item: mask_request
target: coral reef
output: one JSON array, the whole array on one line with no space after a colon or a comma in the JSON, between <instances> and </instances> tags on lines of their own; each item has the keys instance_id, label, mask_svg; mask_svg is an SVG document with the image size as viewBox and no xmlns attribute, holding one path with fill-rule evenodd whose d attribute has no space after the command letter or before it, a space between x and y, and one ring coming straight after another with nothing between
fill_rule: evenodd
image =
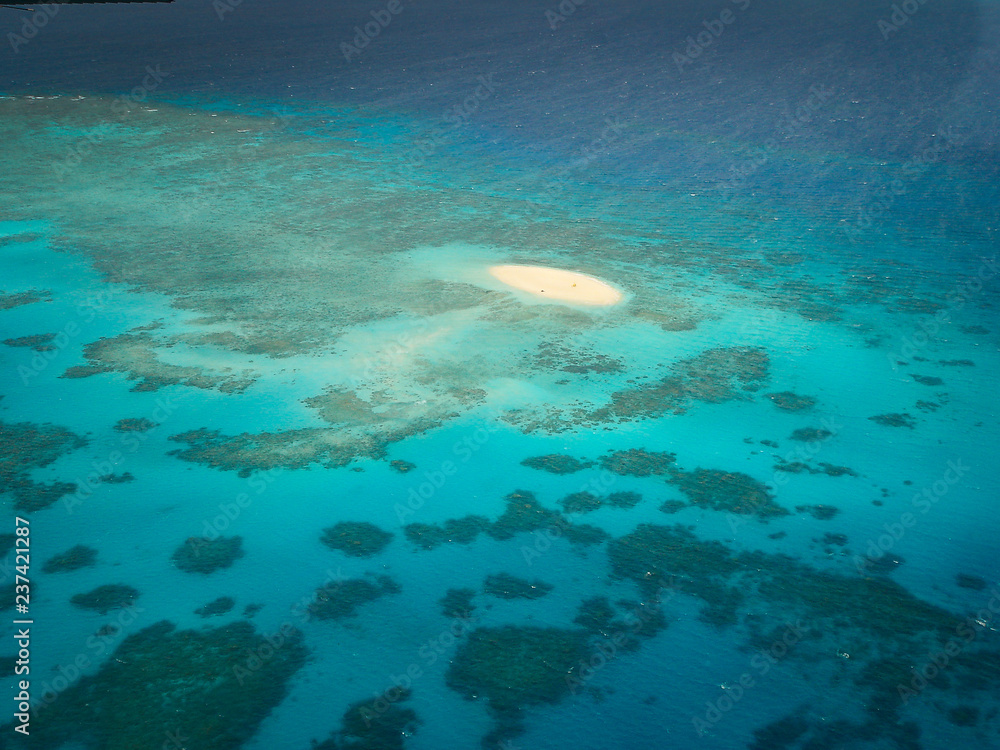
<instances>
[{"instance_id":1,"label":"coral reef","mask_svg":"<svg viewBox=\"0 0 1000 750\"><path fill-rule=\"evenodd\" d=\"M388 576L378 576L375 583L362 579L351 579L338 582L332 590L328 585L316 589L313 602L307 607L308 614L321 620L335 620L354 616L358 607L387 595L400 593L401 587Z\"/></svg>"},{"instance_id":2,"label":"coral reef","mask_svg":"<svg viewBox=\"0 0 1000 750\"><path fill-rule=\"evenodd\" d=\"M909 413L888 413L869 417L868 419L884 426L914 428L916 424L915 419Z\"/></svg>"},{"instance_id":3,"label":"coral reef","mask_svg":"<svg viewBox=\"0 0 1000 750\"><path fill-rule=\"evenodd\" d=\"M77 484L57 481L47 484L33 481L29 475L32 470L48 466L61 456L86 446L86 440L62 427L48 424L40 425L29 423L7 423L0 421L0 493L11 491L14 495L14 506L16 510L33 511L49 506L65 495L77 491Z\"/></svg>"},{"instance_id":4,"label":"coral reef","mask_svg":"<svg viewBox=\"0 0 1000 750\"><path fill-rule=\"evenodd\" d=\"M404 474L409 472L416 468L416 464L403 460L398 459L390 461L390 467L397 472Z\"/></svg>"},{"instance_id":5,"label":"coral reef","mask_svg":"<svg viewBox=\"0 0 1000 750\"><path fill-rule=\"evenodd\" d=\"M551 585L539 580L529 581L504 573L488 575L483 584L484 593L506 599L522 598L527 599L536 599L547 595L552 589Z\"/></svg>"},{"instance_id":6,"label":"coral reef","mask_svg":"<svg viewBox=\"0 0 1000 750\"><path fill-rule=\"evenodd\" d=\"M369 557L379 553L388 545L394 534L382 530L373 524L366 522L352 522L348 521L338 523L323 530L321 541L324 545L354 557Z\"/></svg>"},{"instance_id":7,"label":"coral reef","mask_svg":"<svg viewBox=\"0 0 1000 750\"><path fill-rule=\"evenodd\" d=\"M174 625L164 620L126 638L95 675L82 677L39 712L39 720L32 723L32 746L41 750L55 750L69 743L93 750L134 750L138 748L161 748L170 737L185 736L185 747L236 750L255 734L258 726L287 695L289 680L305 662L308 653L300 634L288 625L275 634L259 635L249 623L240 622L213 629L176 631Z\"/></svg>"},{"instance_id":8,"label":"coral reef","mask_svg":"<svg viewBox=\"0 0 1000 750\"><path fill-rule=\"evenodd\" d=\"M113 429L120 432L146 432L158 426L158 423L144 417L138 418L125 418L118 420Z\"/></svg>"},{"instance_id":9,"label":"coral reef","mask_svg":"<svg viewBox=\"0 0 1000 750\"><path fill-rule=\"evenodd\" d=\"M690 472L674 470L668 481L676 486L693 504L715 510L726 511L739 514L754 515L763 520L789 514L786 509L776 504L765 484L744 473L698 468Z\"/></svg>"},{"instance_id":10,"label":"coral reef","mask_svg":"<svg viewBox=\"0 0 1000 750\"><path fill-rule=\"evenodd\" d=\"M944 380L939 377L933 376L924 376L911 373L911 377L917 383L928 386L940 386L944 384Z\"/></svg>"},{"instance_id":11,"label":"coral reef","mask_svg":"<svg viewBox=\"0 0 1000 750\"><path fill-rule=\"evenodd\" d=\"M487 531L490 527L490 520L481 516L472 515L456 519L448 519L441 525L418 523L409 524L404 527L404 534L407 540L426 550L433 549L441 544L448 543L469 544L473 542L479 534Z\"/></svg>"},{"instance_id":12,"label":"coral reef","mask_svg":"<svg viewBox=\"0 0 1000 750\"><path fill-rule=\"evenodd\" d=\"M818 520L830 520L836 516L839 512L839 508L833 506L822 504L816 505L804 505L796 506L794 511L802 513L808 513Z\"/></svg>"},{"instance_id":13,"label":"coral reef","mask_svg":"<svg viewBox=\"0 0 1000 750\"><path fill-rule=\"evenodd\" d=\"M236 603L234 598L226 596L222 596L195 610L194 613L204 618L225 614L232 610Z\"/></svg>"},{"instance_id":14,"label":"coral reef","mask_svg":"<svg viewBox=\"0 0 1000 750\"><path fill-rule=\"evenodd\" d=\"M574 674L580 661L589 655L587 649L588 638L584 630L508 626L498 628L486 627L475 629L459 646L446 675L446 684L467 699L485 698L496 720L516 726L522 710L533 705L558 702L569 690L569 678Z\"/></svg>"},{"instance_id":15,"label":"coral reef","mask_svg":"<svg viewBox=\"0 0 1000 750\"><path fill-rule=\"evenodd\" d=\"M54 556L45 562L42 568L45 573L68 572L95 565L98 553L96 549L82 544L77 545L62 553Z\"/></svg>"},{"instance_id":16,"label":"coral reef","mask_svg":"<svg viewBox=\"0 0 1000 750\"><path fill-rule=\"evenodd\" d=\"M957 585L960 587L976 591L982 591L986 589L988 584L986 580L980 577L962 573L958 573L955 577Z\"/></svg>"},{"instance_id":17,"label":"coral reef","mask_svg":"<svg viewBox=\"0 0 1000 750\"><path fill-rule=\"evenodd\" d=\"M245 554L242 548L242 537L219 537L211 540L203 537L190 537L176 549L172 556L173 563L180 569L188 572L206 574L231 566Z\"/></svg>"},{"instance_id":18,"label":"coral reef","mask_svg":"<svg viewBox=\"0 0 1000 750\"><path fill-rule=\"evenodd\" d=\"M14 293L5 293L0 290L0 310L8 310L19 306L36 303L42 301L49 302L52 298L52 292L48 290L29 290L24 292Z\"/></svg>"},{"instance_id":19,"label":"coral reef","mask_svg":"<svg viewBox=\"0 0 1000 750\"><path fill-rule=\"evenodd\" d=\"M571 474L592 466L592 462L578 460L571 456L559 454L548 454L535 457L528 457L521 461L521 465L559 475Z\"/></svg>"},{"instance_id":20,"label":"coral reef","mask_svg":"<svg viewBox=\"0 0 1000 750\"><path fill-rule=\"evenodd\" d=\"M71 604L80 608L93 610L104 614L113 609L118 609L132 605L140 594L138 590L130 586L122 584L107 584L99 586L87 593L74 595L70 600Z\"/></svg>"},{"instance_id":21,"label":"coral reef","mask_svg":"<svg viewBox=\"0 0 1000 750\"><path fill-rule=\"evenodd\" d=\"M614 451L600 458L601 467L616 474L624 476L647 477L653 475L663 475L669 472L676 458L676 454L668 452L650 452L638 447L622 451Z\"/></svg>"},{"instance_id":22,"label":"coral reef","mask_svg":"<svg viewBox=\"0 0 1000 750\"><path fill-rule=\"evenodd\" d=\"M640 503L642 499L642 494L632 491L620 491L611 493L605 498L605 502L612 507L621 508L630 508L634 507Z\"/></svg>"},{"instance_id":23,"label":"coral reef","mask_svg":"<svg viewBox=\"0 0 1000 750\"><path fill-rule=\"evenodd\" d=\"M600 508L602 504L602 498L586 491L572 493L558 501L566 513L586 513L594 511Z\"/></svg>"},{"instance_id":24,"label":"coral reef","mask_svg":"<svg viewBox=\"0 0 1000 750\"><path fill-rule=\"evenodd\" d=\"M808 409L812 407L816 404L816 399L812 397L799 395L789 391L784 391L775 393L767 394L767 396L777 408L786 411L800 411Z\"/></svg>"},{"instance_id":25,"label":"coral reef","mask_svg":"<svg viewBox=\"0 0 1000 750\"><path fill-rule=\"evenodd\" d=\"M70 378L88 377L103 372L123 372L129 381L139 381L133 386L132 391L154 391L166 386L180 384L203 389L216 389L225 393L234 393L243 391L255 381L245 373L237 377L225 372L215 373L200 367L179 366L166 363L158 357L156 349L171 347L175 343L170 340L160 341L154 338L149 331L149 327L141 327L111 338L102 338L83 347L83 355L88 361L88 365L69 367L61 377Z\"/></svg>"},{"instance_id":26,"label":"coral reef","mask_svg":"<svg viewBox=\"0 0 1000 750\"><path fill-rule=\"evenodd\" d=\"M790 436L790 439L803 442L821 442L827 439L833 435L832 431L822 428L808 427L794 430Z\"/></svg>"},{"instance_id":27,"label":"coral reef","mask_svg":"<svg viewBox=\"0 0 1000 750\"><path fill-rule=\"evenodd\" d=\"M769 375L769 357L764 349L753 347L712 348L694 357L678 361L671 366L671 374L654 383L611 393L611 403L592 412L590 418L598 422L619 421L659 417L666 413L682 414L691 402L719 403L745 397L745 393L759 390Z\"/></svg>"},{"instance_id":28,"label":"coral reef","mask_svg":"<svg viewBox=\"0 0 1000 750\"><path fill-rule=\"evenodd\" d=\"M472 601L476 594L475 589L462 588L460 589L450 588L439 602L442 609L442 613L445 617L452 618L469 619L474 614L475 606Z\"/></svg>"},{"instance_id":29,"label":"coral reef","mask_svg":"<svg viewBox=\"0 0 1000 750\"><path fill-rule=\"evenodd\" d=\"M56 348L49 343L57 336L51 332L46 334L39 334L22 337L5 339L2 344L13 347L29 347L36 351L51 351Z\"/></svg>"},{"instance_id":30,"label":"coral reef","mask_svg":"<svg viewBox=\"0 0 1000 750\"><path fill-rule=\"evenodd\" d=\"M414 734L421 722L414 710L398 705L411 697L410 689L399 689L398 695L394 695L394 700L385 708L370 699L359 701L351 705L343 715L341 731L330 738L328 748L332 750L339 746L333 743L338 739L341 750L404 750L406 746L406 738ZM315 750L325 750L324 743L316 746Z\"/></svg>"}]
</instances>

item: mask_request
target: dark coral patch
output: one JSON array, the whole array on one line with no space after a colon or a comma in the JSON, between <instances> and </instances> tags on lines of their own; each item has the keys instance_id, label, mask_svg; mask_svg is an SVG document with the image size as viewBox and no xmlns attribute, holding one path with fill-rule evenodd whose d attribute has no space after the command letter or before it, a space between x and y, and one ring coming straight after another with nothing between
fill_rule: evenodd
<instances>
[{"instance_id":1,"label":"dark coral patch","mask_svg":"<svg viewBox=\"0 0 1000 750\"><path fill-rule=\"evenodd\" d=\"M540 598L548 594L552 589L551 585L538 580L530 581L504 573L487 576L483 586L485 593L505 599L513 599L517 598L532 599Z\"/></svg>"},{"instance_id":2,"label":"dark coral patch","mask_svg":"<svg viewBox=\"0 0 1000 750\"><path fill-rule=\"evenodd\" d=\"M911 376L917 383L928 386L938 386L943 385L944 381L940 377L932 376L924 376L915 374L911 374Z\"/></svg>"},{"instance_id":3,"label":"dark coral patch","mask_svg":"<svg viewBox=\"0 0 1000 750\"><path fill-rule=\"evenodd\" d=\"M86 593L74 595L70 600L71 604L80 608L93 610L105 615L109 610L124 608L132 605L140 594L138 590L130 586L122 584L108 584L100 586Z\"/></svg>"},{"instance_id":4,"label":"dark coral patch","mask_svg":"<svg viewBox=\"0 0 1000 750\"><path fill-rule=\"evenodd\" d=\"M775 503L766 485L750 476L739 472L730 472L718 470L698 468L690 472L674 471L669 481L680 489L693 504L710 509L755 516L764 519L786 515L788 511Z\"/></svg>"},{"instance_id":5,"label":"dark coral patch","mask_svg":"<svg viewBox=\"0 0 1000 750\"><path fill-rule=\"evenodd\" d=\"M635 448L627 450L612 452L600 459L600 463L603 468L616 474L626 476L647 477L653 475L661 475L669 473L676 458L676 454L668 452L652 452L639 448Z\"/></svg>"},{"instance_id":6,"label":"dark coral patch","mask_svg":"<svg viewBox=\"0 0 1000 750\"><path fill-rule=\"evenodd\" d=\"M208 574L220 569L230 567L235 561L244 556L241 536L228 537L222 537L212 540L201 537L191 537L176 549L172 556L172 560L179 569L189 572Z\"/></svg>"},{"instance_id":7,"label":"dark coral patch","mask_svg":"<svg viewBox=\"0 0 1000 750\"><path fill-rule=\"evenodd\" d=\"M517 713L531 705L558 702L569 690L568 676L574 673L580 661L588 656L586 633L581 630L508 626L496 628L479 628L471 632L459 648L446 675L447 685L467 699L485 698L495 714Z\"/></svg>"},{"instance_id":8,"label":"dark coral patch","mask_svg":"<svg viewBox=\"0 0 1000 750\"><path fill-rule=\"evenodd\" d=\"M548 454L540 456L524 458L520 463L530 468L546 471L554 474L561 475L571 474L592 466L592 462L581 461L571 456L559 454Z\"/></svg>"},{"instance_id":9,"label":"dark coral patch","mask_svg":"<svg viewBox=\"0 0 1000 750\"><path fill-rule=\"evenodd\" d=\"M801 428L794 430L790 437L793 440L805 442L820 442L825 440L833 435L832 431L822 428L807 427L809 428Z\"/></svg>"},{"instance_id":10,"label":"dark coral patch","mask_svg":"<svg viewBox=\"0 0 1000 750\"><path fill-rule=\"evenodd\" d=\"M85 545L76 545L65 552L57 555L46 561L42 569L44 573L68 572L95 565L98 553L96 549Z\"/></svg>"},{"instance_id":11,"label":"dark coral patch","mask_svg":"<svg viewBox=\"0 0 1000 750\"><path fill-rule=\"evenodd\" d=\"M339 747L345 750L404 750L407 746L406 738L412 735L421 723L415 711L399 704L409 699L411 695L410 689L400 689L398 693L394 692L392 701L386 707L383 701L368 699L353 703L344 714L342 721L342 729L327 741L314 746L314 750L335 750ZM335 743L339 734L340 744Z\"/></svg>"},{"instance_id":12,"label":"dark coral patch","mask_svg":"<svg viewBox=\"0 0 1000 750\"><path fill-rule=\"evenodd\" d=\"M333 620L355 616L357 608L366 603L374 601L387 595L401 593L401 587L388 576L379 576L374 583L365 579L351 579L339 582L333 587L322 587L316 590L313 601L307 608L308 614L321 620Z\"/></svg>"},{"instance_id":13,"label":"dark coral patch","mask_svg":"<svg viewBox=\"0 0 1000 750\"><path fill-rule=\"evenodd\" d=\"M96 675L81 677L44 710L45 720L32 725L32 744L40 748L55 748L70 744L91 748L161 748L169 732L184 734L186 746L233 750L245 745L271 710L284 700L291 676L305 663L307 652L300 634L289 626L270 636L271 645L246 622L236 623L215 629L176 631L171 623L161 621L125 639ZM268 652L268 659L256 656Z\"/></svg>"},{"instance_id":14,"label":"dark coral patch","mask_svg":"<svg viewBox=\"0 0 1000 750\"><path fill-rule=\"evenodd\" d=\"M441 544L448 543L471 544L479 534L487 531L490 527L490 520L481 516L472 515L456 519L448 519L442 525L419 523L414 523L406 525L403 530L407 540L426 550L433 549Z\"/></svg>"},{"instance_id":15,"label":"dark coral patch","mask_svg":"<svg viewBox=\"0 0 1000 750\"><path fill-rule=\"evenodd\" d=\"M472 601L476 594L476 590L465 588L452 588L447 590L446 594L439 602L442 608L442 614L449 618L470 619L474 613L475 607Z\"/></svg>"},{"instance_id":16,"label":"dark coral patch","mask_svg":"<svg viewBox=\"0 0 1000 750\"><path fill-rule=\"evenodd\" d=\"M115 424L113 429L120 432L136 432L143 433L151 430L157 427L159 424L145 417L139 418L125 418L120 420Z\"/></svg>"},{"instance_id":17,"label":"dark coral patch","mask_svg":"<svg viewBox=\"0 0 1000 750\"><path fill-rule=\"evenodd\" d=\"M382 530L373 524L366 522L340 522L323 530L321 541L324 545L355 557L370 557L382 551L392 538L394 534Z\"/></svg>"},{"instance_id":18,"label":"dark coral patch","mask_svg":"<svg viewBox=\"0 0 1000 750\"><path fill-rule=\"evenodd\" d=\"M195 610L194 613L204 618L221 615L227 613L232 610L235 605L235 599L227 596L222 596Z\"/></svg>"},{"instance_id":19,"label":"dark coral patch","mask_svg":"<svg viewBox=\"0 0 1000 750\"><path fill-rule=\"evenodd\" d=\"M914 428L916 424L915 419L909 413L888 413L869 417L870 420L884 426Z\"/></svg>"},{"instance_id":20,"label":"dark coral patch","mask_svg":"<svg viewBox=\"0 0 1000 750\"><path fill-rule=\"evenodd\" d=\"M563 508L566 513L586 513L594 511L600 508L602 504L602 499L592 493L585 491L569 494L558 502Z\"/></svg>"},{"instance_id":21,"label":"dark coral patch","mask_svg":"<svg viewBox=\"0 0 1000 750\"><path fill-rule=\"evenodd\" d=\"M777 408L787 411L799 411L811 408L815 405L817 399L807 396L799 395L789 391L767 394L767 396Z\"/></svg>"}]
</instances>

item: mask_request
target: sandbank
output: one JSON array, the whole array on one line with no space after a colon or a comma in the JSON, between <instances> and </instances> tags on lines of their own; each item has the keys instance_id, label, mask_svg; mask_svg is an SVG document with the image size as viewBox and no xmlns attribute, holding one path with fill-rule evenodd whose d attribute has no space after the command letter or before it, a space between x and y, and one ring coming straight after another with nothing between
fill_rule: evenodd
<instances>
[{"instance_id":1,"label":"sandbank","mask_svg":"<svg viewBox=\"0 0 1000 750\"><path fill-rule=\"evenodd\" d=\"M517 265L490 266L489 271L491 275L506 285L544 298L578 304L606 306L616 304L622 301L623 297L622 293L608 284L594 277L581 273L548 267Z\"/></svg>"}]
</instances>

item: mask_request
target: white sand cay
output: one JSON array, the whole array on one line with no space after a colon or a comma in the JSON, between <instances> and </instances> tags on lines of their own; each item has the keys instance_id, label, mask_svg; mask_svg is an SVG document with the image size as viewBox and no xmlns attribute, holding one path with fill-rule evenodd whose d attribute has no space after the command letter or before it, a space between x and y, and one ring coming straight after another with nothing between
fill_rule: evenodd
<instances>
[{"instance_id":1,"label":"white sand cay","mask_svg":"<svg viewBox=\"0 0 1000 750\"><path fill-rule=\"evenodd\" d=\"M608 306L622 302L623 294L610 285L596 278L581 273L546 267L518 265L500 265L489 268L492 276L508 286L549 299L586 305Z\"/></svg>"}]
</instances>

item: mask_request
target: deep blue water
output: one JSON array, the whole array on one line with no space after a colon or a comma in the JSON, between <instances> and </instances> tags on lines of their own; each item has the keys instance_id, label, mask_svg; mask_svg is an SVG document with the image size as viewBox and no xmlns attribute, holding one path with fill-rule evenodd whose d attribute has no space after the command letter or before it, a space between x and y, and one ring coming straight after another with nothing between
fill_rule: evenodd
<instances>
[{"instance_id":1,"label":"deep blue water","mask_svg":"<svg viewBox=\"0 0 1000 750\"><path fill-rule=\"evenodd\" d=\"M37 747L1000 748L996 450L999 11L993 2L209 2L0 10L0 497L14 516L30 518L32 545L31 717ZM248 664L245 649L198 657L148 628L164 620L201 634L231 623L252 623L255 641L295 627L308 658L264 700L257 679L292 652L285 645L242 682L233 668ZM548 303L505 288L486 269L507 262L561 267L597 276L624 291L624 302L607 310ZM473 516L501 523L521 497L600 529L606 538L572 545L550 516L510 535L485 532L426 551L403 529ZM539 699L549 672L573 674L565 654L538 656L531 627L579 634L581 605L605 596L618 620L586 641L582 683ZM523 679L530 688L504 710L495 683L466 700L454 674L467 645L505 625L521 628L517 644L478 664L506 689ZM318 589L387 575L398 587L348 616L323 620L306 610ZM351 705L377 707L408 669L413 695L397 704L415 712L365 744L341 720ZM193 574L174 561L201 538L239 537L244 554L228 568ZM323 528L365 521L393 535L370 557L352 556L320 543ZM670 579L658 604L634 570L627 576L619 555L646 524L669 535L634 549L650 580ZM99 612L70 600L107 583L140 591L135 606ZM538 598L504 598L483 590L487 576L505 573L553 588ZM609 659L600 652L637 607L661 613ZM660 454L655 470L607 471L610 453L637 449ZM67 572L43 570L45 562L79 544L96 549L96 561ZM449 589L473 590L472 624L444 614L439 602ZM559 454L583 461L579 472L557 474L524 465L529 457ZM54 425L84 439L49 454L37 448ZM948 662L910 697L903 688L948 648ZM605 499L590 513L571 511L566 497L584 490ZM725 508L749 485L779 510L761 514L757 499ZM389 18L364 48L355 44L356 28ZM216 617L194 612L220 596L236 605ZM773 394L805 396L801 410L778 409ZM47 503L37 483L75 483ZM639 492L635 507L614 507L611 493ZM128 432L120 420L150 420L148 432ZM209 450L197 454L193 431L207 429ZM91 481L87 475L129 474L125 482ZM146 643L153 656L130 657L129 644ZM224 705L217 723L199 705Z\"/></svg>"}]
</instances>

